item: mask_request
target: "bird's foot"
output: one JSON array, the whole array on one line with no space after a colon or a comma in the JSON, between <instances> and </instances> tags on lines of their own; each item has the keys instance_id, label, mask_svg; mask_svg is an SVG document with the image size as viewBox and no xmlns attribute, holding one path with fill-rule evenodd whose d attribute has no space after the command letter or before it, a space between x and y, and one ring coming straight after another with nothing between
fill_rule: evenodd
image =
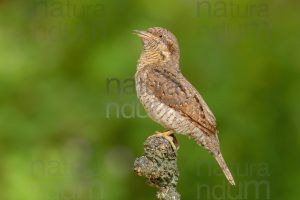
<instances>
[{"instance_id":1,"label":"bird's foot","mask_svg":"<svg viewBox=\"0 0 300 200\"><path fill-rule=\"evenodd\" d=\"M174 144L176 143L177 144L176 137L174 141L174 137L172 136L174 133L174 131L172 130L168 130L170 131L162 132L157 131L155 132L156 134L152 136L159 137L163 137L168 141L169 141L172 147L175 152L178 150L177 146ZM175 140L175 143L174 142Z\"/></svg>"}]
</instances>

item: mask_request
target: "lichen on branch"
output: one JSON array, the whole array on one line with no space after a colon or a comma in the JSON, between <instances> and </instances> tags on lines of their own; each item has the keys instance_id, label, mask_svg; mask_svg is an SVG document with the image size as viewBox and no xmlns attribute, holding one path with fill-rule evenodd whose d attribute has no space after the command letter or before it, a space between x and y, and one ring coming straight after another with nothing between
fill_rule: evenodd
<instances>
[{"instance_id":1,"label":"lichen on branch","mask_svg":"<svg viewBox=\"0 0 300 200\"><path fill-rule=\"evenodd\" d=\"M177 164L177 150L174 149L168 140L163 137L151 136L146 139L144 143L144 155L136 159L134 163L134 170L139 176L143 176L147 178L147 182L150 186L158 188L159 190L157 193L157 198L161 200L180 200L180 194L176 190L179 174ZM175 139L173 140L176 141L175 136L171 136Z\"/></svg>"}]
</instances>

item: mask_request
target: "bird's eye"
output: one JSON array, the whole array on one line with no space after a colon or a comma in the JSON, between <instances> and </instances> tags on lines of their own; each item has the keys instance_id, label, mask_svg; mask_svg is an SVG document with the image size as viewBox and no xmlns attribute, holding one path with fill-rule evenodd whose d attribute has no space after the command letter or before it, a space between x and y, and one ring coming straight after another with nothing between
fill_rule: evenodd
<instances>
[{"instance_id":1,"label":"bird's eye","mask_svg":"<svg viewBox=\"0 0 300 200\"><path fill-rule=\"evenodd\" d=\"M162 38L164 36L161 35L158 37Z\"/></svg>"}]
</instances>

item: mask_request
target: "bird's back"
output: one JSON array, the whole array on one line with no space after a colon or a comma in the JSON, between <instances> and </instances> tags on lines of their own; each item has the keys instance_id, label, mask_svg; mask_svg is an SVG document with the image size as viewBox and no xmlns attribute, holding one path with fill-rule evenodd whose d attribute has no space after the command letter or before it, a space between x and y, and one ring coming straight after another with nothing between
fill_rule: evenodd
<instances>
[{"instance_id":1,"label":"bird's back","mask_svg":"<svg viewBox=\"0 0 300 200\"><path fill-rule=\"evenodd\" d=\"M160 102L164 103L167 107L171 108L181 113L181 115L188 118L195 123L202 127L204 132L216 133L216 123L215 118L213 114L199 93L185 78L180 71L169 69L163 66L149 65L138 71L136 75L136 83L138 96L147 95L151 95L157 98Z\"/></svg>"}]
</instances>

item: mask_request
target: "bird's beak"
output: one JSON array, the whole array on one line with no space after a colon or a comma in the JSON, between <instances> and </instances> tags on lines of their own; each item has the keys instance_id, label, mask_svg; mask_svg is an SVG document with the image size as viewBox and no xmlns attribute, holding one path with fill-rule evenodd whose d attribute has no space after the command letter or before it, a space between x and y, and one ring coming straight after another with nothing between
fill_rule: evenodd
<instances>
[{"instance_id":1,"label":"bird's beak","mask_svg":"<svg viewBox=\"0 0 300 200\"><path fill-rule=\"evenodd\" d=\"M152 35L146 31L133 30L133 34L137 35L138 36L142 39L150 39Z\"/></svg>"}]
</instances>

